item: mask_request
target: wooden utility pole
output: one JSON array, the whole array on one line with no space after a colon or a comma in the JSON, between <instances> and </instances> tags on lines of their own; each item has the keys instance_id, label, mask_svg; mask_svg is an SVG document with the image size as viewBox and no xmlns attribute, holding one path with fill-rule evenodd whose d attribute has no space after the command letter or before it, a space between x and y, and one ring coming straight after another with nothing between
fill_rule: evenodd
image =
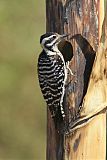
<instances>
[{"instance_id":1,"label":"wooden utility pole","mask_svg":"<svg viewBox=\"0 0 107 160\"><path fill-rule=\"evenodd\" d=\"M46 0L46 14L47 22L46 20L47 27L47 31L56 32L60 34L67 33L74 37L69 40L73 47L73 57L70 63L70 66L75 76L74 78L70 76L68 81L70 82L66 90L66 98L65 107L67 106L69 108L68 119L72 121L70 128L71 133L67 134L59 134L55 129L53 121L48 110L47 123L47 160L96 160L106 160L106 118L107 96L107 7L105 12L104 9L104 0ZM78 116L78 111L81 105L81 110ZM64 50L67 52L67 49Z\"/></svg>"}]
</instances>

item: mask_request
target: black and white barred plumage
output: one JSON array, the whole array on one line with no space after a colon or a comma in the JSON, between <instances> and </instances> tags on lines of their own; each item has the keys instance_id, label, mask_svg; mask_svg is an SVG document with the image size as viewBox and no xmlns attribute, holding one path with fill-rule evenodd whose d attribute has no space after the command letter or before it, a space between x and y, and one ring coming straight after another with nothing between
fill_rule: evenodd
<instances>
[{"instance_id":1,"label":"black and white barred plumage","mask_svg":"<svg viewBox=\"0 0 107 160\"><path fill-rule=\"evenodd\" d=\"M40 87L43 94L44 98L46 101L47 105L49 108L52 116L55 122L55 123L63 121L65 114L63 103L65 91L65 85L67 78L67 69L66 64L64 58L62 54L59 50L58 47L58 43L65 37L67 36L63 35L60 35L56 33L54 33L50 32L52 33L47 33L41 36L40 41L41 44L43 48L43 50L39 56L38 61L38 75Z\"/></svg>"}]
</instances>

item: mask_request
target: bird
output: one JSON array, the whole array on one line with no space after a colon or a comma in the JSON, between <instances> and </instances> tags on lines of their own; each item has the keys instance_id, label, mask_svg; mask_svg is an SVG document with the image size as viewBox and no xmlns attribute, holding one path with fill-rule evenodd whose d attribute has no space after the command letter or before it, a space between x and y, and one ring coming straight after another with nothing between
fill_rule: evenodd
<instances>
[{"instance_id":1,"label":"bird","mask_svg":"<svg viewBox=\"0 0 107 160\"><path fill-rule=\"evenodd\" d=\"M48 32L40 36L40 44L43 50L42 51L39 55L38 59L37 70L39 82L40 87L44 98L50 111L50 112L55 124L55 128L58 129L61 123L62 124L63 124L66 114L65 112L64 105L65 87L67 79L68 72L70 72L73 76L73 74L69 67L69 62L72 57L72 52L70 57L69 55L67 60L66 55L65 55L60 51L58 47L59 43L63 41L63 40L70 35L66 34L61 35L55 32Z\"/></svg>"}]
</instances>

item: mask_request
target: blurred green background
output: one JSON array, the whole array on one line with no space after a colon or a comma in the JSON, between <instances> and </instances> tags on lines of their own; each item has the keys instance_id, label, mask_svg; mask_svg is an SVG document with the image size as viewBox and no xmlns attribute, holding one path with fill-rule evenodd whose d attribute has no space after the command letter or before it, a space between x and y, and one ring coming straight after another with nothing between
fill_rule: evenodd
<instances>
[{"instance_id":1,"label":"blurred green background","mask_svg":"<svg viewBox=\"0 0 107 160\"><path fill-rule=\"evenodd\" d=\"M39 36L45 32L45 0L0 0L0 160L34 160L45 160L46 140L46 110L45 103L41 94L40 89L38 84L37 73L37 59L39 54L41 50L39 43Z\"/></svg>"}]
</instances>

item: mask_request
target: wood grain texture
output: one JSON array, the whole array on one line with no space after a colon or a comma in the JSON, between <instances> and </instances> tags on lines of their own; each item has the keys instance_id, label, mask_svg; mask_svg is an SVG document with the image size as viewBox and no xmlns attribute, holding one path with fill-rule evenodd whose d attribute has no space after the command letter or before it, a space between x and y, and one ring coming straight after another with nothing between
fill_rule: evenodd
<instances>
[{"instance_id":1,"label":"wood grain texture","mask_svg":"<svg viewBox=\"0 0 107 160\"><path fill-rule=\"evenodd\" d=\"M82 105L83 109L80 115L85 115L91 112L96 109L96 107L104 102L107 102L107 58L105 58L105 54L107 57L107 48L103 49L98 47L100 43L101 29L102 22L100 22L101 18L101 14L104 15L104 13L99 14L101 6L98 6L104 3L98 3L101 1L95 0L63 0L46 0L46 18L47 16L46 25L47 31L57 32L60 34L66 33L70 33L71 36L76 35L80 35L86 39L89 44L88 46L84 40L78 40L78 37L70 41L73 46L73 57L70 63L70 67L75 75L74 77L70 76L68 81L70 82L66 89L66 100L65 107L69 107L69 116L68 114L70 120L75 121L76 114L78 113L79 106ZM106 115L102 114L95 117L89 124L82 128L76 131L68 136L65 136L56 132L54 126L53 121L48 110L47 120L48 118L47 133L47 160L68 160L75 159L73 160L83 159L105 159L106 137ZM103 33L105 36L105 33L107 26L105 27L107 21L107 17L105 20L105 25L103 25ZM98 49L97 56L95 63L93 56ZM94 61L93 73L92 71L91 78L90 75L90 69L93 64ZM85 95L83 106L82 102ZM86 58L89 54L88 61ZM91 81L88 83L89 77ZM87 70L85 73L86 67L87 64ZM104 36L102 37L103 41L104 41Z\"/></svg>"},{"instance_id":2,"label":"wood grain texture","mask_svg":"<svg viewBox=\"0 0 107 160\"><path fill-rule=\"evenodd\" d=\"M106 159L105 155L106 151L106 143L105 139L106 135L106 132L104 132L104 127L106 124L106 116L102 115L100 115L93 120L87 125L83 128L79 129L72 135L68 137L67 138L65 144L66 147L65 152L65 156L64 160L79 160L77 159L84 160L104 160ZM69 151L68 149L69 147Z\"/></svg>"}]
</instances>

